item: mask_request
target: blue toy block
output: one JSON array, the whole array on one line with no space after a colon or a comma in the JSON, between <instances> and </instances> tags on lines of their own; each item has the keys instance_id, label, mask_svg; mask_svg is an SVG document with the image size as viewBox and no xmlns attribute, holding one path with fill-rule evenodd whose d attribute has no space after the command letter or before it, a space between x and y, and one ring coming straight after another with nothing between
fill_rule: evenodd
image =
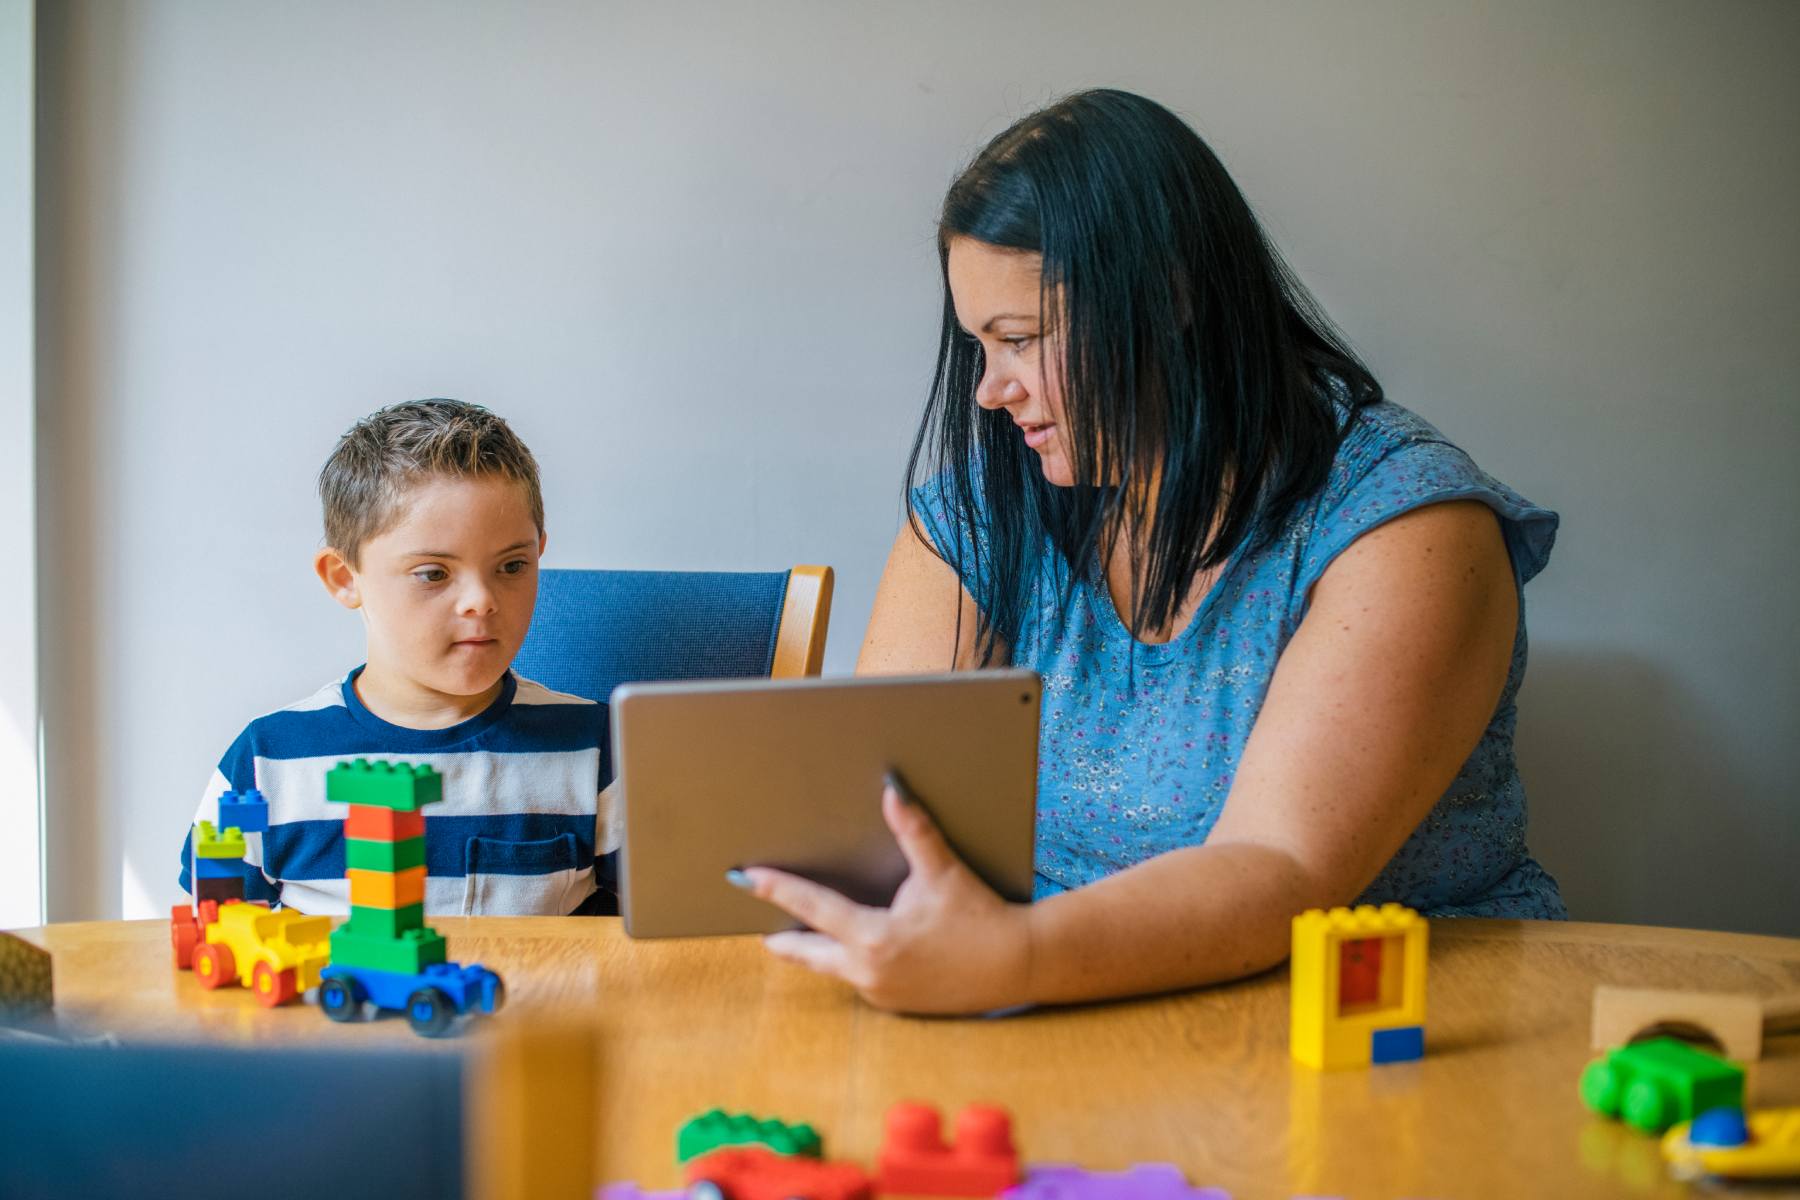
<instances>
[{"instance_id":1,"label":"blue toy block","mask_svg":"<svg viewBox=\"0 0 1800 1200\"><path fill-rule=\"evenodd\" d=\"M1422 1025L1373 1030L1371 1042L1371 1062L1376 1064L1419 1060L1423 1057L1424 1042Z\"/></svg>"},{"instance_id":2,"label":"blue toy block","mask_svg":"<svg viewBox=\"0 0 1800 1200\"><path fill-rule=\"evenodd\" d=\"M195 878L199 880L218 879L242 879L244 875L244 863L238 859L218 859L201 857L194 860Z\"/></svg>"},{"instance_id":3,"label":"blue toy block","mask_svg":"<svg viewBox=\"0 0 1800 1200\"><path fill-rule=\"evenodd\" d=\"M242 792L228 791L219 796L219 828L235 827L243 833L266 832L268 828L268 807L266 799L258 789L252 788Z\"/></svg>"}]
</instances>

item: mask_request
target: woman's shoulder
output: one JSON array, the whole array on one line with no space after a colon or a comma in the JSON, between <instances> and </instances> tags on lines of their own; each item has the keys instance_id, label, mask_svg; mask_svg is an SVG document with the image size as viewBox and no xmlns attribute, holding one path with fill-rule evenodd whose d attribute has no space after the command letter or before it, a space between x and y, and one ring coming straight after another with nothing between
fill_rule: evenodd
<instances>
[{"instance_id":1,"label":"woman's shoulder","mask_svg":"<svg viewBox=\"0 0 1800 1200\"><path fill-rule=\"evenodd\" d=\"M1430 504L1467 499L1486 504L1500 519L1520 583L1539 573L1547 562L1560 520L1558 513L1534 503L1480 467L1472 457L1424 417L1389 400L1347 412L1342 438L1325 485L1303 518L1303 574L1317 574L1356 538L1399 515Z\"/></svg>"}]
</instances>

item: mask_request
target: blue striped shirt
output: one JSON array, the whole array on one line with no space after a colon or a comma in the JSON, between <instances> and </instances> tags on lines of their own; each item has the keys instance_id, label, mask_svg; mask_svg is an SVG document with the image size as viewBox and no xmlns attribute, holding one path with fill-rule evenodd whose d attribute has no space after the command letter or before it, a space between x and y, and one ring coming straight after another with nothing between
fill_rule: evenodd
<instances>
[{"instance_id":1,"label":"blue striped shirt","mask_svg":"<svg viewBox=\"0 0 1800 1200\"><path fill-rule=\"evenodd\" d=\"M443 776L443 801L426 809L426 912L433 915L560 915L573 911L596 890L596 858L617 849L618 826L610 795L600 791L610 776L606 707L508 674L498 697L484 712L448 728L423 730L394 725L373 714L355 694L359 667L304 700L251 722L226 751L205 790L195 820L217 821L219 796L226 790L261 789L269 804L269 830L246 835L246 898L275 900L306 913L348 913L343 826L346 807L325 802L325 774L339 761L360 757L430 764ZM183 845L180 884L189 890L188 844Z\"/></svg>"}]
</instances>

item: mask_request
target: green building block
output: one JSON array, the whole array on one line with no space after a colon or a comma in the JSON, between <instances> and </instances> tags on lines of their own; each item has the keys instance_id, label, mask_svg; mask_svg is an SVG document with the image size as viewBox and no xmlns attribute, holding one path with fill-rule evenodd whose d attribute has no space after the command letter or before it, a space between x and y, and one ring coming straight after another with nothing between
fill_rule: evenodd
<instances>
[{"instance_id":1,"label":"green building block","mask_svg":"<svg viewBox=\"0 0 1800 1200\"><path fill-rule=\"evenodd\" d=\"M1580 1094L1587 1107L1598 1114L1621 1119L1642 1132L1659 1135L1674 1125L1716 1107L1744 1107L1744 1072L1732 1063L1672 1038L1654 1038L1615 1050L1588 1065L1580 1079Z\"/></svg>"},{"instance_id":2,"label":"green building block","mask_svg":"<svg viewBox=\"0 0 1800 1200\"><path fill-rule=\"evenodd\" d=\"M374 937L397 940L410 930L425 929L423 903L388 909L365 906L352 906L349 920L345 925L359 937Z\"/></svg>"},{"instance_id":3,"label":"green building block","mask_svg":"<svg viewBox=\"0 0 1800 1200\"><path fill-rule=\"evenodd\" d=\"M242 859L246 852L246 843L240 830L235 827L229 827L222 831L217 830L212 822L202 820L196 823L193 842L193 853L197 858L220 859Z\"/></svg>"},{"instance_id":4,"label":"green building block","mask_svg":"<svg viewBox=\"0 0 1800 1200\"><path fill-rule=\"evenodd\" d=\"M359 758L351 762L339 762L326 775L327 802L377 806L400 811L415 811L442 800L442 776L432 767L401 762L371 761Z\"/></svg>"},{"instance_id":5,"label":"green building block","mask_svg":"<svg viewBox=\"0 0 1800 1200\"><path fill-rule=\"evenodd\" d=\"M361 967L398 973L417 974L426 966L447 961L447 947L443 938L428 927L408 930L395 938L356 927L354 914L352 920L334 931L330 936L331 963L335 965Z\"/></svg>"},{"instance_id":6,"label":"green building block","mask_svg":"<svg viewBox=\"0 0 1800 1200\"><path fill-rule=\"evenodd\" d=\"M425 838L417 837L393 842L346 838L346 866L350 869L366 869L391 873L425 865Z\"/></svg>"},{"instance_id":7,"label":"green building block","mask_svg":"<svg viewBox=\"0 0 1800 1200\"><path fill-rule=\"evenodd\" d=\"M689 1119L678 1131L676 1148L677 1162L682 1163L725 1146L760 1145L781 1154L818 1158L822 1153L821 1138L809 1124L789 1124L773 1118L760 1120L748 1114L728 1114L718 1108Z\"/></svg>"}]
</instances>

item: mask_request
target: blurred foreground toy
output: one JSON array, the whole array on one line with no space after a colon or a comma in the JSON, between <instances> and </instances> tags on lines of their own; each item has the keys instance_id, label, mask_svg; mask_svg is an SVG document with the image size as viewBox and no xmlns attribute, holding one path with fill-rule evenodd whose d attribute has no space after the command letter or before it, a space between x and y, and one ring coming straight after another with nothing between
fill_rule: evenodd
<instances>
[{"instance_id":1,"label":"blurred foreground toy","mask_svg":"<svg viewBox=\"0 0 1800 1200\"><path fill-rule=\"evenodd\" d=\"M774 1118L761 1119L749 1114L730 1114L715 1108L693 1118L683 1124L677 1134L676 1155L678 1164L726 1146L763 1145L780 1154L819 1158L822 1154L822 1142L816 1131L808 1124L790 1124Z\"/></svg>"},{"instance_id":2,"label":"blurred foreground toy","mask_svg":"<svg viewBox=\"0 0 1800 1200\"><path fill-rule=\"evenodd\" d=\"M954 1144L943 1141L941 1115L937 1107L913 1101L895 1104L886 1114L885 1133L877 1162L878 1185L883 1193L989 1197L1019 1182L1018 1156L1012 1140L1010 1114L1001 1107L979 1104L966 1106L957 1118Z\"/></svg>"},{"instance_id":3,"label":"blurred foreground toy","mask_svg":"<svg viewBox=\"0 0 1800 1200\"><path fill-rule=\"evenodd\" d=\"M327 802L349 805L344 827L350 898L350 919L330 934L330 965L321 972L319 1002L326 1016L341 1023L359 1018L366 1003L384 1010L403 1010L414 1033L439 1037L452 1029L459 1015L497 1012L505 1001L501 977L478 964L465 966L447 961L446 941L424 922L424 899L427 875L424 806L442 800L442 777L431 766L358 760L338 763L326 774Z\"/></svg>"},{"instance_id":4,"label":"blurred foreground toy","mask_svg":"<svg viewBox=\"0 0 1800 1200\"><path fill-rule=\"evenodd\" d=\"M1229 1194L1217 1188L1196 1188L1189 1185L1180 1169L1170 1164L1138 1164L1123 1173L1098 1173L1067 1165L1041 1165L1028 1168L1025 1181L998 1194L1000 1200L1231 1200Z\"/></svg>"},{"instance_id":5,"label":"blurred foreground toy","mask_svg":"<svg viewBox=\"0 0 1800 1200\"><path fill-rule=\"evenodd\" d=\"M10 933L0 932L0 1023L33 1021L49 1015L53 1006L53 983L52 960L50 952Z\"/></svg>"},{"instance_id":6,"label":"blurred foreground toy","mask_svg":"<svg viewBox=\"0 0 1800 1200\"><path fill-rule=\"evenodd\" d=\"M1800 1179L1800 1107L1754 1110L1747 1115L1739 1108L1715 1108L1669 1130L1662 1142L1663 1153L1678 1178L1709 1176L1732 1179Z\"/></svg>"},{"instance_id":7,"label":"blurred foreground toy","mask_svg":"<svg viewBox=\"0 0 1800 1200\"><path fill-rule=\"evenodd\" d=\"M1423 1056L1428 925L1416 911L1397 904L1307 911L1293 918L1290 981L1290 1053L1295 1060L1315 1069L1334 1069L1419 1059Z\"/></svg>"},{"instance_id":8,"label":"blurred foreground toy","mask_svg":"<svg viewBox=\"0 0 1800 1200\"><path fill-rule=\"evenodd\" d=\"M1743 1063L1760 1059L1764 1035L1800 1030L1800 993L1766 997L1737 993L1628 988L1603 985L1595 988L1591 1032L1591 1047L1596 1050L1614 1049L1655 1033L1697 1034L1717 1044L1726 1058Z\"/></svg>"},{"instance_id":9,"label":"blurred foreground toy","mask_svg":"<svg viewBox=\"0 0 1800 1200\"><path fill-rule=\"evenodd\" d=\"M854 1163L822 1161L807 1157L780 1154L762 1145L719 1149L689 1161L684 1176L689 1186L687 1194L697 1200L872 1200L874 1195L868 1175Z\"/></svg>"},{"instance_id":10,"label":"blurred foreground toy","mask_svg":"<svg viewBox=\"0 0 1800 1200\"><path fill-rule=\"evenodd\" d=\"M1717 1107L1742 1107L1744 1098L1744 1071L1726 1061L1673 1038L1655 1038L1615 1050L1589 1064L1582 1073L1579 1088L1583 1103L1594 1113L1621 1120L1644 1133L1661 1134L1671 1126Z\"/></svg>"}]
</instances>

